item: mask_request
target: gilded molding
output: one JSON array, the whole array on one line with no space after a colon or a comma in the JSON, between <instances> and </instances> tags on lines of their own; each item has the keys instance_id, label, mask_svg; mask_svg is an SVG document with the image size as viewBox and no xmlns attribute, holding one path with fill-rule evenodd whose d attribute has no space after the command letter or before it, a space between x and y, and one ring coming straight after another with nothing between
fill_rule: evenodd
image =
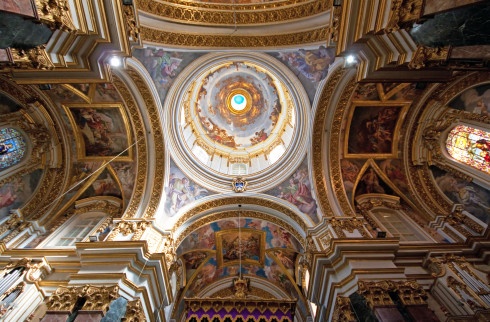
<instances>
[{"instance_id":1,"label":"gilded molding","mask_svg":"<svg viewBox=\"0 0 490 322\"><path fill-rule=\"evenodd\" d=\"M136 300L128 302L126 308L126 312L125 316L120 320L123 322L146 322L147 320L144 313L140 298Z\"/></svg>"},{"instance_id":2,"label":"gilded molding","mask_svg":"<svg viewBox=\"0 0 490 322\"><path fill-rule=\"evenodd\" d=\"M191 233L202 226L226 218L238 218L239 212L242 218L255 218L265 220L282 227L288 231L303 245L305 245L305 239L288 223L274 216L264 213L256 211L245 210L243 211L228 211L211 214L197 220L188 226L185 230L181 232L175 240L174 245L178 247L183 240ZM189 214L189 218L193 217L194 215L206 210L214 208L219 206L213 206L214 202L212 201L207 204L204 204L207 208L200 211L193 212L191 211L185 215ZM173 232L187 220L181 220L185 217L181 217L174 227ZM293 218L306 232L306 227L299 217L297 219ZM251 204L251 203L237 197L243 203ZM213 201L222 201L227 199L221 199ZM293 213L294 217L298 215ZM226 198L229 199L236 199L234 198Z\"/></svg>"},{"instance_id":3,"label":"gilded molding","mask_svg":"<svg viewBox=\"0 0 490 322\"><path fill-rule=\"evenodd\" d=\"M466 226L479 235L483 235L485 228L476 223L476 222L461 212L463 211L462 207L457 207L449 216L445 218L445 221L454 228L465 237L470 237L474 235L463 226Z\"/></svg>"},{"instance_id":4,"label":"gilded molding","mask_svg":"<svg viewBox=\"0 0 490 322\"><path fill-rule=\"evenodd\" d=\"M313 167L312 172L312 178L316 188L317 198L323 213L326 216L334 216L333 211L328 201L327 184L322 161L323 142L326 113L333 93L344 73L343 68L335 71L333 75L329 77L328 82L322 93L314 119L312 137L312 163ZM340 173L332 173L332 178L336 186L341 177ZM331 145L330 149L336 149L338 158L339 148ZM334 134L333 130L331 133Z\"/></svg>"},{"instance_id":5,"label":"gilded molding","mask_svg":"<svg viewBox=\"0 0 490 322\"><path fill-rule=\"evenodd\" d=\"M416 69L416 70L424 68L437 67L439 66L449 58L450 47L437 47L433 48L420 45L417 49L408 65L408 69Z\"/></svg>"},{"instance_id":6,"label":"gilded molding","mask_svg":"<svg viewBox=\"0 0 490 322\"><path fill-rule=\"evenodd\" d=\"M132 122L135 139L139 143L136 144L137 158L137 170L134 189L132 197L122 218L131 218L135 216L142 200L143 196L144 184L148 166L147 155L147 145L143 121L140 114L138 106L125 84L121 81L117 75L112 74L114 84L125 103L130 120ZM144 98L146 93L141 93Z\"/></svg>"},{"instance_id":7,"label":"gilded molding","mask_svg":"<svg viewBox=\"0 0 490 322\"><path fill-rule=\"evenodd\" d=\"M343 216L355 216L355 214L345 192L340 164L341 150L341 136L342 122L345 113L349 106L351 96L357 84L354 76L349 81L344 89L336 106L330 129L329 155L330 167L333 189L342 211ZM322 164L321 158L319 164L314 163L314 167L321 166L324 172ZM327 197L325 187L325 196L318 198L323 199ZM322 122L321 133L322 131L323 132L324 122ZM318 140L315 138L317 133L315 131L314 140ZM314 148L316 151L316 144L314 144ZM326 178L323 172L322 177ZM322 132L321 137L325 136ZM317 176L315 171L315 177ZM323 149L318 150L322 151Z\"/></svg>"},{"instance_id":8,"label":"gilded molding","mask_svg":"<svg viewBox=\"0 0 490 322\"><path fill-rule=\"evenodd\" d=\"M236 25L264 24L268 24L300 19L318 15L331 9L333 0L290 1L277 3L273 6L261 8L260 7L266 4L242 5L227 5L198 3L198 4L185 1L169 1L137 0L137 6L139 10L152 14L157 15L165 20L172 20L187 24L212 25L234 25L236 20ZM204 6L208 7L203 10Z\"/></svg>"},{"instance_id":9,"label":"gilded molding","mask_svg":"<svg viewBox=\"0 0 490 322\"><path fill-rule=\"evenodd\" d=\"M210 47L225 48L229 47L236 48L250 48L271 47L288 46L304 44L308 44L327 41L329 34L329 28L324 27L316 29L301 32L272 35L240 36L203 34L195 34L177 33L164 30L154 29L147 27L141 27L141 36L142 40L149 42L182 47Z\"/></svg>"},{"instance_id":10,"label":"gilded molding","mask_svg":"<svg viewBox=\"0 0 490 322\"><path fill-rule=\"evenodd\" d=\"M292 6L304 3L311 0L285 0L283 1L275 1L255 3L235 4L235 10L238 11L261 10L278 8L288 6ZM204 2L189 0L165 0L164 3L180 6L186 7L206 9L215 10L229 10L233 8L231 3L223 3L223 4L215 2ZM137 0L138 8L142 5L141 2L148 2L149 8L153 10L156 1L152 0Z\"/></svg>"},{"instance_id":11,"label":"gilded molding","mask_svg":"<svg viewBox=\"0 0 490 322\"><path fill-rule=\"evenodd\" d=\"M135 14L135 7L132 5L123 5L123 15L127 30L127 36L133 41L137 41L139 38L140 34L140 30L136 15Z\"/></svg>"},{"instance_id":12,"label":"gilded molding","mask_svg":"<svg viewBox=\"0 0 490 322\"><path fill-rule=\"evenodd\" d=\"M136 85L145 103L145 107L148 114L151 126L151 132L153 135L154 150L152 154L155 166L155 172L153 178L153 185L151 193L151 198L146 208L144 218L153 218L159 205L164 186L165 153L164 143L161 125L160 124L160 116L156 105L153 99L153 94L149 89L145 81L135 69L128 69L128 74ZM132 217L136 209L129 211L129 206L128 209L123 217L124 218L128 218ZM142 193L143 185L138 185L137 183L136 188L140 194ZM138 174L140 165L138 163ZM134 204L133 208L137 206L135 202ZM144 181L135 181L139 183ZM144 162L146 163L146 158Z\"/></svg>"},{"instance_id":13,"label":"gilded molding","mask_svg":"<svg viewBox=\"0 0 490 322\"><path fill-rule=\"evenodd\" d=\"M71 17L68 2L67 0L34 0L37 8L37 13L41 22L47 24L50 28L54 30L58 29L64 31L70 32L74 32L76 28Z\"/></svg>"},{"instance_id":14,"label":"gilded molding","mask_svg":"<svg viewBox=\"0 0 490 322\"><path fill-rule=\"evenodd\" d=\"M402 28L406 24L410 22L414 22L415 20L419 19L422 13L423 4L423 0L393 0L390 13L390 17L386 27L384 28L388 32L393 32L398 30Z\"/></svg>"}]
</instances>

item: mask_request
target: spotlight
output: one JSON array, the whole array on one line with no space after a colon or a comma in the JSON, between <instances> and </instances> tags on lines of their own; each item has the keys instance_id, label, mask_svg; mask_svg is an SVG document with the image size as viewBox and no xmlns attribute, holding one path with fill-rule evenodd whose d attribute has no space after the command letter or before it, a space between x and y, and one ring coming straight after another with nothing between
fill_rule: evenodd
<instances>
[{"instance_id":1,"label":"spotlight","mask_svg":"<svg viewBox=\"0 0 490 322\"><path fill-rule=\"evenodd\" d=\"M333 2L333 6L341 6L342 4L342 0L334 0Z\"/></svg>"},{"instance_id":2,"label":"spotlight","mask_svg":"<svg viewBox=\"0 0 490 322\"><path fill-rule=\"evenodd\" d=\"M354 55L348 55L346 58L346 63L350 65L355 63L356 61L356 57L355 59Z\"/></svg>"},{"instance_id":3,"label":"spotlight","mask_svg":"<svg viewBox=\"0 0 490 322\"><path fill-rule=\"evenodd\" d=\"M110 65L113 67L117 67L121 66L122 62L121 58L117 56L112 56L109 60Z\"/></svg>"},{"instance_id":4,"label":"spotlight","mask_svg":"<svg viewBox=\"0 0 490 322\"><path fill-rule=\"evenodd\" d=\"M89 241L92 242L97 242L98 241L98 237L96 236L89 236Z\"/></svg>"},{"instance_id":5,"label":"spotlight","mask_svg":"<svg viewBox=\"0 0 490 322\"><path fill-rule=\"evenodd\" d=\"M386 232L382 231L378 228L376 229L377 233L377 238L386 238Z\"/></svg>"}]
</instances>

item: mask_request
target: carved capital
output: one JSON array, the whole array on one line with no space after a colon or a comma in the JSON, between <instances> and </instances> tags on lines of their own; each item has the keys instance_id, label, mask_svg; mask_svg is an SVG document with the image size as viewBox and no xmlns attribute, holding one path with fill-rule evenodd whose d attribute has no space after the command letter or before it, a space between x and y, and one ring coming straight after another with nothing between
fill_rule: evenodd
<instances>
[{"instance_id":1,"label":"carved capital","mask_svg":"<svg viewBox=\"0 0 490 322\"><path fill-rule=\"evenodd\" d=\"M334 312L332 318L333 321L344 322L357 321L357 320L353 311L352 310L350 301L349 297L337 296Z\"/></svg>"},{"instance_id":2,"label":"carved capital","mask_svg":"<svg viewBox=\"0 0 490 322\"><path fill-rule=\"evenodd\" d=\"M112 231L107 240L112 242L120 233L124 236L131 234L134 234L130 240L139 240L145 231L147 227L152 223L146 220L136 221L131 221L122 219L124 220L119 222L114 230Z\"/></svg>"},{"instance_id":3,"label":"carved capital","mask_svg":"<svg viewBox=\"0 0 490 322\"><path fill-rule=\"evenodd\" d=\"M426 305L427 295L425 291L416 281L412 280L396 282L391 282L393 291L397 293L401 301L404 306L411 305Z\"/></svg>"},{"instance_id":4,"label":"carved capital","mask_svg":"<svg viewBox=\"0 0 490 322\"><path fill-rule=\"evenodd\" d=\"M40 21L48 25L51 29L55 30L57 29L70 32L75 31L76 28L72 20L67 0L35 0L37 11Z\"/></svg>"},{"instance_id":5,"label":"carved capital","mask_svg":"<svg viewBox=\"0 0 490 322\"><path fill-rule=\"evenodd\" d=\"M124 322L143 322L147 321L141 304L141 301L139 299L134 301L129 301L127 305L126 312L125 316L123 317L121 321Z\"/></svg>"},{"instance_id":6,"label":"carved capital","mask_svg":"<svg viewBox=\"0 0 490 322\"><path fill-rule=\"evenodd\" d=\"M341 219L331 218L330 223L339 238L345 238L346 236L344 230L352 234L356 228L362 236L366 238L371 237L367 233L364 228L364 221L360 219L354 217L354 218Z\"/></svg>"},{"instance_id":7,"label":"carved capital","mask_svg":"<svg viewBox=\"0 0 490 322\"><path fill-rule=\"evenodd\" d=\"M111 302L116 299L119 295L119 290L118 286L101 287L91 286L90 285L85 287L81 290L81 297L85 297L86 301L81 310L96 311L101 311L106 312Z\"/></svg>"},{"instance_id":8,"label":"carved capital","mask_svg":"<svg viewBox=\"0 0 490 322\"><path fill-rule=\"evenodd\" d=\"M33 48L25 50L21 49L10 48L12 56L13 64L12 64L14 68L25 69L32 69L49 70L54 68L54 64L52 63L50 58L45 49L44 45Z\"/></svg>"},{"instance_id":9,"label":"carved capital","mask_svg":"<svg viewBox=\"0 0 490 322\"><path fill-rule=\"evenodd\" d=\"M420 69L426 67L435 67L439 66L449 58L450 47L438 47L434 48L422 46L419 46L417 49L408 65L408 69Z\"/></svg>"},{"instance_id":10,"label":"carved capital","mask_svg":"<svg viewBox=\"0 0 490 322\"><path fill-rule=\"evenodd\" d=\"M390 297L388 293L391 289L390 285L385 281L376 282L372 282L358 281L358 292L365 297L368 304L372 309L377 306L393 306L394 304Z\"/></svg>"},{"instance_id":11,"label":"carved capital","mask_svg":"<svg viewBox=\"0 0 490 322\"><path fill-rule=\"evenodd\" d=\"M102 286L100 287L88 285L80 287L59 287L51 296L47 304L48 311L66 311L71 312L79 298L84 298L87 300L81 310L101 311L106 312L111 302L119 296L118 294L119 290L118 286Z\"/></svg>"},{"instance_id":12,"label":"carved capital","mask_svg":"<svg viewBox=\"0 0 490 322\"><path fill-rule=\"evenodd\" d=\"M423 0L393 0L389 20L385 29L388 32L393 32L398 30L402 28L408 24L413 22L420 18L422 12Z\"/></svg>"}]
</instances>

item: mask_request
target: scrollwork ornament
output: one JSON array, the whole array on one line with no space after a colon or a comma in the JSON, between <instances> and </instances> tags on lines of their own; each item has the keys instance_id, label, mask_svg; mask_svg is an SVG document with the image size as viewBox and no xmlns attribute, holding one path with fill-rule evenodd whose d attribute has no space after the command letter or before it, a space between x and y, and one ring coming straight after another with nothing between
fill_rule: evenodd
<instances>
[{"instance_id":1,"label":"scrollwork ornament","mask_svg":"<svg viewBox=\"0 0 490 322\"><path fill-rule=\"evenodd\" d=\"M50 70L54 68L54 64L52 63L50 58L45 49L45 44L31 49L19 49L11 48L13 63L12 67L22 69L31 69Z\"/></svg>"}]
</instances>

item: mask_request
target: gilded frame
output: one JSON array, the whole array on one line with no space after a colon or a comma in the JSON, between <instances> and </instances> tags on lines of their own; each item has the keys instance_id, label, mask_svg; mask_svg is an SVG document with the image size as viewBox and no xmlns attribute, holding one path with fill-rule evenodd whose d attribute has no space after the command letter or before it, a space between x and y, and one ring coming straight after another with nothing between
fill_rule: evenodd
<instances>
[{"instance_id":1,"label":"gilded frame","mask_svg":"<svg viewBox=\"0 0 490 322\"><path fill-rule=\"evenodd\" d=\"M344 158L370 158L374 159L397 158L398 153L397 148L401 126L408 110L412 102L410 101L352 101L352 103L349 111L348 120L345 130L344 141ZM393 134L393 139L391 147L391 153L349 153L348 150L349 137L352 120L355 111L357 107L364 108L373 106L386 107L401 107L396 123Z\"/></svg>"},{"instance_id":2,"label":"gilded frame","mask_svg":"<svg viewBox=\"0 0 490 322\"><path fill-rule=\"evenodd\" d=\"M74 132L75 139L78 158L79 161L108 161L113 159L116 161L133 161L133 146L132 148L133 141L130 123L124 107L121 103L97 103L93 104L76 103L72 104L64 104L63 108L69 119ZM76 122L71 110L74 109L80 109L82 108L105 109L117 109L121 115L127 136L128 155L115 157L115 155L105 156L86 156L85 143L83 136Z\"/></svg>"},{"instance_id":3,"label":"gilded frame","mask_svg":"<svg viewBox=\"0 0 490 322\"><path fill-rule=\"evenodd\" d=\"M247 259L242 259L241 261L243 265L249 264L252 265L257 265L263 267L265 266L265 258L266 236L266 232L261 230L249 228L234 228L232 229L228 229L215 232L216 255L217 263L217 267L220 268L228 266L236 265L240 263L239 259L232 260L224 262L223 255L223 236L229 234L238 234L239 230L243 233L248 233L255 234L259 236L259 260Z\"/></svg>"}]
</instances>

